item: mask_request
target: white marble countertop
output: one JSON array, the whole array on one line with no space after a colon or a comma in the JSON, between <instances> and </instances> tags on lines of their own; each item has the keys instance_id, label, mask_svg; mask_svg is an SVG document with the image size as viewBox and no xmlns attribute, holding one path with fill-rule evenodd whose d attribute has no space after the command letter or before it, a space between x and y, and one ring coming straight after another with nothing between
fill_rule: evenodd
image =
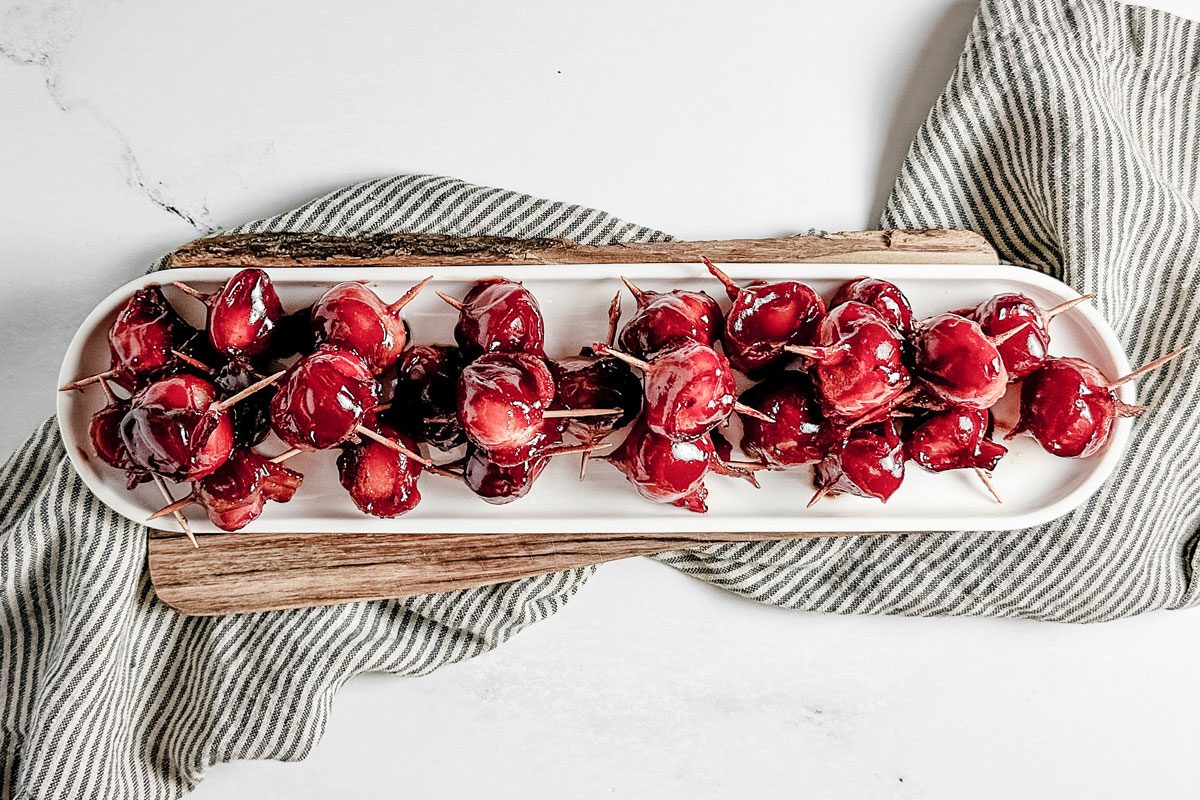
<instances>
[{"instance_id":1,"label":"white marble countertop","mask_svg":"<svg viewBox=\"0 0 1200 800\"><path fill-rule=\"evenodd\" d=\"M591 205L684 237L709 238L872 227L915 127L950 74L974 8L956 0L760 3L479 4L469 8L368 2L163 4L142 0L35 2L0 1L0 451L7 452L52 411L57 364L78 322L100 297L142 271L155 256L205 231L271 213L345 183L398 172L433 172ZM738 600L644 559L606 566L565 610L490 654L419 679L372 676L351 680L337 701L325 739L304 764L242 763L215 767L194 798L752 796L771 794L850 797L1166 796L1194 793L1193 745L1200 740L1200 699L1191 694L1200 646L1200 613L1177 612L1091 627L964 619L843 618L783 611ZM1175 0L1163 6L1200 17L1196 0Z\"/></svg>"}]
</instances>

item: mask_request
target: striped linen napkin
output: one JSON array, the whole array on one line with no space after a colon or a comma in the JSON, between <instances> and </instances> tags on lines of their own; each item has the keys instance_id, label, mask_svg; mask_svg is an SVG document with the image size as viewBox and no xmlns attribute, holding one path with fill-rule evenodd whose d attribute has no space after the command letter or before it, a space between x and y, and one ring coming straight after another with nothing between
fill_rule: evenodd
<instances>
[{"instance_id":1,"label":"striped linen napkin","mask_svg":"<svg viewBox=\"0 0 1200 800\"><path fill-rule=\"evenodd\" d=\"M32 436L0 471L0 798L179 798L212 763L241 758L301 759L319 741L335 691L349 677L368 670L418 675L489 650L566 603L592 573L583 569L502 585L403 600L215 618L181 618L155 598L145 570L145 529L115 515L92 496L73 472L52 421ZM1082 291L1092 291L1136 363L1190 340L1198 321L1197 191L1200 25L1159 12L1093 0L1028 2L984 0L955 74L920 131L898 180L882 224L897 227L967 227L988 236L1006 260L1043 269ZM1098 495L1075 513L1040 528L1014 532L833 539L719 546L662 556L663 562L761 602L806 609L862 613L1003 615L1067 621L1094 621L1196 602L1193 574L1200 476L1200 390L1193 353L1141 382L1139 395L1157 409L1135 429L1128 459ZM670 238L594 210L432 176L400 176L352 186L233 232L314 231L343 235L411 231L457 235L560 236L594 244Z\"/></svg>"}]
</instances>

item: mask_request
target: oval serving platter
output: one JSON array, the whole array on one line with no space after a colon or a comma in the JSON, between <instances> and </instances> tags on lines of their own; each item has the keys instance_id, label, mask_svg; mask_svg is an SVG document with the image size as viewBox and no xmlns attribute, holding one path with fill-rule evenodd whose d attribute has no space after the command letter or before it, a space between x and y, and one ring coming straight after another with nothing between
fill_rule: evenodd
<instances>
[{"instance_id":1,"label":"oval serving platter","mask_svg":"<svg viewBox=\"0 0 1200 800\"><path fill-rule=\"evenodd\" d=\"M1153 422L1119 419L1107 447L1088 459L1060 459L1047 454L1027 435L1005 443L1011 448L994 473L994 484L1005 502L997 504L969 470L933 475L908 464L904 483L888 503L850 496L831 497L805 509L813 492L810 469L759 473L761 490L735 479L709 476L709 513L699 514L642 499L616 470L603 462L593 463L581 483L576 456L556 458L527 496L505 506L488 505L452 479L426 474L421 480L422 503L411 513L387 521L358 512L338 482L334 452L304 453L287 464L305 474L304 484L290 503L269 503L262 516L242 531L288 533L530 533L853 532L1017 529L1046 522L1070 511L1096 491L1122 458L1132 425ZM1050 276L1020 267L985 265L728 264L721 267L737 281L791 279L806 281L827 299L841 282L865 274L895 282L908 295L918 318L976 304L998 293L1018 290L1047 308L1079 294ZM564 357L605 334L608 305L625 274L643 288L704 290L727 306L721 287L701 265L686 264L604 265L505 267L500 273L527 286L538 299L545 317L547 356ZM88 432L90 416L105 404L101 391L94 389L58 394L57 416L67 453L89 489L119 514L140 523L164 502L152 483L126 491L123 475L92 456ZM119 306L138 287L177 279L205 292L218 288L236 269L199 268L147 275L114 291L85 319L64 357L59 384L109 368L106 332ZM389 267L369 269L309 268L267 269L288 311L309 305L329 286L348 279L362 280L389 302L431 272L426 268ZM1112 378L1132 371L1113 330L1090 303L1082 305L1052 322L1051 354L1084 357ZM439 267L431 284L405 309L416 343L451 343L455 314L434 292L462 296L473 281L498 272L490 267ZM203 307L167 284L166 295L192 324L203 323ZM218 532L197 505L185 512L195 532ZM1011 395L997 409L998 439L1014 413ZM272 435L259 448L275 454L287 449ZM1118 389L1122 402L1137 403L1133 384ZM633 312L633 299L622 289L625 318ZM176 529L173 518L156 520L157 528ZM736 443L740 434L735 421L727 435ZM171 488L177 498L190 490L184 485Z\"/></svg>"}]
</instances>

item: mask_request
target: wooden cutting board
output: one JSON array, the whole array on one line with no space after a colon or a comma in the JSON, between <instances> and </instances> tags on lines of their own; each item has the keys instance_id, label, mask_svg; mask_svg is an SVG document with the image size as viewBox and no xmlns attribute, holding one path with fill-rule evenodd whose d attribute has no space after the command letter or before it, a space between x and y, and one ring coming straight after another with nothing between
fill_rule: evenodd
<instances>
[{"instance_id":1,"label":"wooden cutting board","mask_svg":"<svg viewBox=\"0 0 1200 800\"><path fill-rule=\"evenodd\" d=\"M148 547L151 578L159 598L183 614L206 615L260 611L398 597L478 586L630 557L713 543L847 534L764 534L732 532L718 534L444 535L224 533L198 535L199 548L193 548L184 534L150 529ZM585 246L558 239L459 238L422 234L385 235L352 239L314 234L249 234L201 239L182 247L168 258L167 267L347 267L348 276L357 267L549 264L692 262L704 255L718 262L743 262L997 264L995 249L976 233L954 230L894 230L819 234L761 239Z\"/></svg>"}]
</instances>

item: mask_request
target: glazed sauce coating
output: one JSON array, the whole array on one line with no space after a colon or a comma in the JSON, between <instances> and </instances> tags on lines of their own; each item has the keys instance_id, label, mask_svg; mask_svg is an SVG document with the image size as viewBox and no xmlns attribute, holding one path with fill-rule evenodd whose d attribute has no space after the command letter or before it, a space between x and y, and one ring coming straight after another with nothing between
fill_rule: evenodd
<instances>
[{"instance_id":1,"label":"glazed sauce coating","mask_svg":"<svg viewBox=\"0 0 1200 800\"><path fill-rule=\"evenodd\" d=\"M1011 382L1029 375L1040 366L1047 356L1050 337L1048 330L1048 321L1043 311L1029 298L1020 294L1009 293L997 295L974 309L973 317L987 336L997 337L1023 325L1022 331L996 346Z\"/></svg>"},{"instance_id":2,"label":"glazed sauce coating","mask_svg":"<svg viewBox=\"0 0 1200 800\"><path fill-rule=\"evenodd\" d=\"M495 505L507 504L526 495L550 461L549 457L535 457L522 462L506 466L495 463L485 451L471 447L465 464L463 475L465 484L472 492L485 501Z\"/></svg>"},{"instance_id":3,"label":"glazed sauce coating","mask_svg":"<svg viewBox=\"0 0 1200 800\"><path fill-rule=\"evenodd\" d=\"M991 440L991 414L984 410L958 408L935 414L921 421L905 436L905 455L922 468L932 472L969 468L993 470L1007 451L1005 447Z\"/></svg>"},{"instance_id":4,"label":"glazed sauce coating","mask_svg":"<svg viewBox=\"0 0 1200 800\"><path fill-rule=\"evenodd\" d=\"M311 317L315 341L320 344L327 344L356 353L364 359L375 374L380 374L394 365L408 342L407 329L398 312L392 312L372 290L358 282L344 282L331 288L312 306Z\"/></svg>"},{"instance_id":5,"label":"glazed sauce coating","mask_svg":"<svg viewBox=\"0 0 1200 800\"><path fill-rule=\"evenodd\" d=\"M848 302L833 309L821 322L813 341L814 345L829 349L829 356L815 363L810 370L819 400L826 416L843 419L856 419L893 403L908 386L910 377L902 359L903 341L899 334L879 316L873 308L856 302Z\"/></svg>"},{"instance_id":6,"label":"glazed sauce coating","mask_svg":"<svg viewBox=\"0 0 1200 800\"><path fill-rule=\"evenodd\" d=\"M544 352L544 321L536 298L520 283L497 278L476 283L462 300L463 305L455 329L455 337L460 349L472 356L484 353L520 353L540 355Z\"/></svg>"},{"instance_id":7,"label":"glazed sauce coating","mask_svg":"<svg viewBox=\"0 0 1200 800\"><path fill-rule=\"evenodd\" d=\"M1036 371L1023 380L1021 388L1020 419L1010 436L1023 432L1029 432L1047 452L1062 457L1081 458L1096 454L1107 441L1119 410L1114 393L1109 387L1107 379L1094 367L1081 359L1071 358L1047 358Z\"/></svg>"},{"instance_id":8,"label":"glazed sauce coating","mask_svg":"<svg viewBox=\"0 0 1200 800\"><path fill-rule=\"evenodd\" d=\"M568 429L579 438L586 440L622 427L630 423L642 408L642 381L626 364L611 356L580 355L549 362L556 386L555 408L569 409L618 408L623 411L619 416L584 418L568 421Z\"/></svg>"},{"instance_id":9,"label":"glazed sauce coating","mask_svg":"<svg viewBox=\"0 0 1200 800\"><path fill-rule=\"evenodd\" d=\"M479 357L464 368L459 380L457 402L459 421L468 439L485 450L519 448L532 442L541 430L544 412L549 408L554 396L553 377L542 359L526 354L490 353Z\"/></svg>"},{"instance_id":10,"label":"glazed sauce coating","mask_svg":"<svg viewBox=\"0 0 1200 800\"><path fill-rule=\"evenodd\" d=\"M645 420L651 430L676 441L699 438L729 417L736 399L736 385L732 369L725 357L711 348L692 341L685 341L658 354L650 363L650 367L644 376Z\"/></svg>"},{"instance_id":11,"label":"glazed sauce coating","mask_svg":"<svg viewBox=\"0 0 1200 800\"><path fill-rule=\"evenodd\" d=\"M365 513L382 518L393 518L408 512L417 506L421 499L418 483L422 470L421 465L406 455L372 440L364 438L357 444L345 443L337 460L339 479L357 507ZM417 443L389 425L377 425L378 432L416 452Z\"/></svg>"},{"instance_id":12,"label":"glazed sauce coating","mask_svg":"<svg viewBox=\"0 0 1200 800\"><path fill-rule=\"evenodd\" d=\"M307 450L323 449L337 445L351 437L367 412L378 403L379 388L366 362L356 353L326 346L300 359L288 370L270 404L271 425L276 434L289 446Z\"/></svg>"},{"instance_id":13,"label":"glazed sauce coating","mask_svg":"<svg viewBox=\"0 0 1200 800\"><path fill-rule=\"evenodd\" d=\"M911 306L905 295L895 284L879 279L867 277L860 277L847 282L840 286L830 304L831 309L849 302L858 302L873 308L885 321L901 334L907 336L912 332L913 314Z\"/></svg>"},{"instance_id":14,"label":"glazed sauce coating","mask_svg":"<svg viewBox=\"0 0 1200 800\"><path fill-rule=\"evenodd\" d=\"M196 480L212 473L228 459L233 447L233 428L227 412L217 415L215 425L208 427L206 435L196 436L205 413L216 400L216 390L210 382L197 376L184 374L165 378L148 385L131 398L129 409L121 423L121 436L127 451L138 466L174 480Z\"/></svg>"},{"instance_id":15,"label":"glazed sauce coating","mask_svg":"<svg viewBox=\"0 0 1200 800\"><path fill-rule=\"evenodd\" d=\"M275 464L252 450L239 449L217 470L193 485L198 500L205 508L210 521L217 527L226 531L236 531L260 516L267 500L288 502L302 483L303 475L280 464Z\"/></svg>"},{"instance_id":16,"label":"glazed sauce coating","mask_svg":"<svg viewBox=\"0 0 1200 800\"><path fill-rule=\"evenodd\" d=\"M776 469L781 469L819 461L832 442L834 430L822 414L809 379L802 373L789 370L771 376L747 390L740 399L743 403L775 419L772 423L742 414L743 436L740 447L748 456Z\"/></svg>"},{"instance_id":17,"label":"glazed sauce coating","mask_svg":"<svg viewBox=\"0 0 1200 800\"><path fill-rule=\"evenodd\" d=\"M687 341L710 346L716 341L721 330L722 314L717 302L706 293L675 290L667 293L644 292L637 297L638 309L621 331L618 341L622 350L640 358L650 358L665 348Z\"/></svg>"},{"instance_id":18,"label":"glazed sauce coating","mask_svg":"<svg viewBox=\"0 0 1200 800\"><path fill-rule=\"evenodd\" d=\"M1006 393L1008 376L998 350L974 321L952 314L942 314L927 321L912 338L915 364L921 379L932 392L951 404L970 408L985 409L995 404Z\"/></svg>"},{"instance_id":19,"label":"glazed sauce coating","mask_svg":"<svg viewBox=\"0 0 1200 800\"><path fill-rule=\"evenodd\" d=\"M183 342L191 330L170 305L158 286L148 286L135 292L122 306L108 334L111 366L119 371L114 380L129 391L135 390L147 380L163 372L173 365L175 358L170 351Z\"/></svg>"},{"instance_id":20,"label":"glazed sauce coating","mask_svg":"<svg viewBox=\"0 0 1200 800\"><path fill-rule=\"evenodd\" d=\"M755 281L737 292L730 309L725 318L722 341L732 367L747 373L756 373L791 357L782 349L789 344L808 344L825 313L824 303L813 289L802 283L790 281L770 283Z\"/></svg>"},{"instance_id":21,"label":"glazed sauce coating","mask_svg":"<svg viewBox=\"0 0 1200 800\"><path fill-rule=\"evenodd\" d=\"M448 450L465 443L465 435L457 419L457 393L464 362L461 350L457 347L441 345L418 345L404 352L398 363L396 386L392 400L392 410L387 416L398 428L419 441L426 442L442 450ZM429 419L449 419L445 422L430 422Z\"/></svg>"},{"instance_id":22,"label":"glazed sauce coating","mask_svg":"<svg viewBox=\"0 0 1200 800\"><path fill-rule=\"evenodd\" d=\"M841 445L832 449L816 467L816 482L819 487L830 487L832 494L850 494L886 502L901 485L904 475L904 447L895 422L889 421L878 425L856 428L849 434Z\"/></svg>"},{"instance_id":23,"label":"glazed sauce coating","mask_svg":"<svg viewBox=\"0 0 1200 800\"><path fill-rule=\"evenodd\" d=\"M706 513L707 490L703 482L714 454L713 444L707 435L685 442L673 441L654 432L640 419L633 427L622 444L606 459L620 470L643 498L659 503L669 503L697 513Z\"/></svg>"},{"instance_id":24,"label":"glazed sauce coating","mask_svg":"<svg viewBox=\"0 0 1200 800\"><path fill-rule=\"evenodd\" d=\"M208 336L213 347L217 352L230 357L252 357L262 354L268 349L275 326L284 316L284 311L270 278L262 270L251 268L240 271L227 281L220 291L208 299Z\"/></svg>"}]
</instances>

